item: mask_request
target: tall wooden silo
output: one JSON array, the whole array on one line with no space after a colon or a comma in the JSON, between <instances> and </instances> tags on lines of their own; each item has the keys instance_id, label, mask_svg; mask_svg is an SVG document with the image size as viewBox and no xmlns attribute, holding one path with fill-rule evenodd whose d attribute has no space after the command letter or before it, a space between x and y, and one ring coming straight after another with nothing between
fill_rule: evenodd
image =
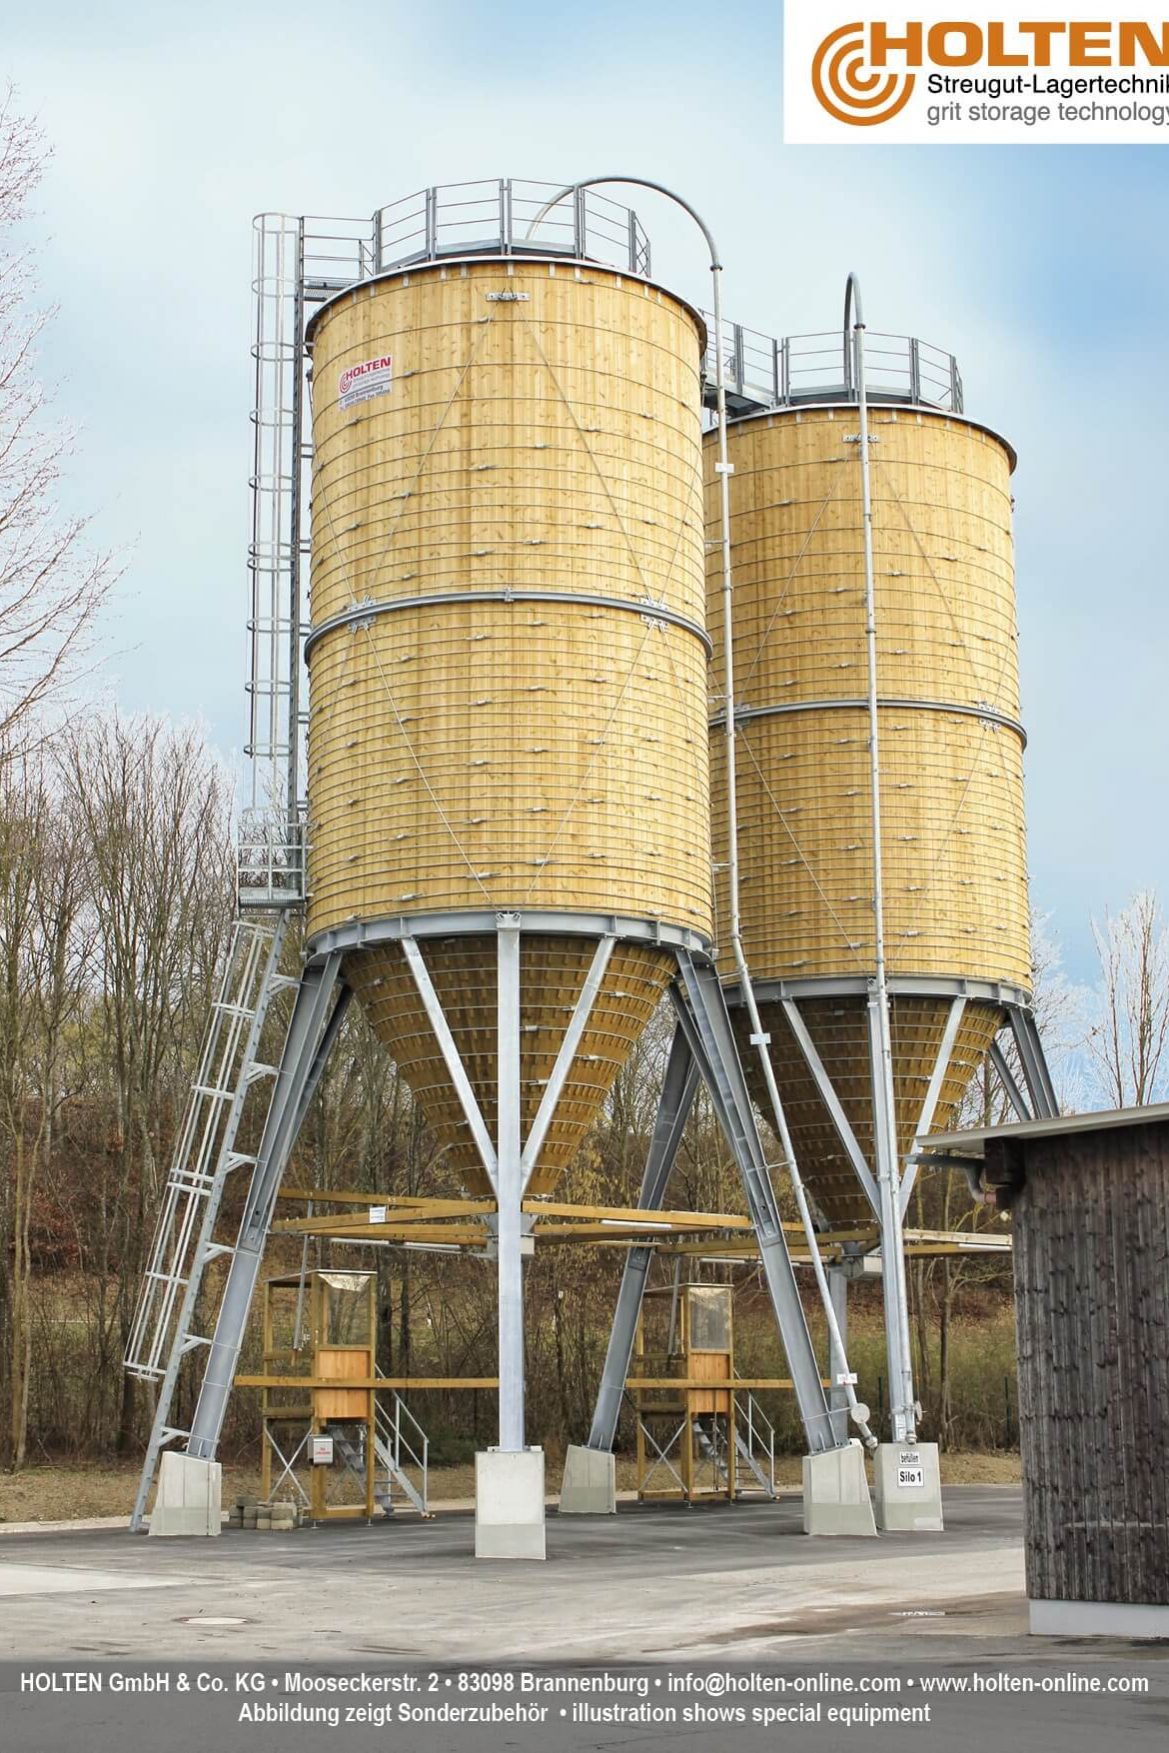
<instances>
[{"instance_id":1,"label":"tall wooden silo","mask_svg":"<svg viewBox=\"0 0 1169 1753\"><path fill-rule=\"evenodd\" d=\"M964 415L957 366L925 374L926 349L914 339L873 337L873 394L863 393L862 325L843 335L774 344L775 382L730 428L737 815L743 946L797 1162L822 1223L846 1254L882 1248L890 1355L893 1439L913 1438L916 1424L902 1286L891 1283L889 1261L901 1257L900 1222L917 1170L914 1140L948 1121L1005 1024L1014 1027L1041 1113L1051 1097L1029 1008L1031 979L1010 482L1015 456L1004 439ZM747 1075L765 1112L766 1093L731 951L725 875L716 885L716 938ZM709 622L715 642L711 737L723 745L727 707L718 598L723 583L720 558L708 539ZM721 759L711 769L716 872L726 867L729 792ZM706 443L708 538L719 521L715 442Z\"/></svg>"},{"instance_id":2,"label":"tall wooden silo","mask_svg":"<svg viewBox=\"0 0 1169 1753\"><path fill-rule=\"evenodd\" d=\"M616 940L533 1172L532 1193L552 1189L675 971L668 938L706 942L711 929L701 515L698 483L700 322L684 304L650 283L586 265L527 261L439 264L380 279L331 301L312 321L314 440L309 752L310 839L308 941L345 949L344 972L470 1190L490 1191L453 1081L399 939L416 940L490 1132L494 1133L498 1082L496 919L513 913L523 917L520 982L522 1124L528 1134L601 938Z\"/></svg>"}]
</instances>

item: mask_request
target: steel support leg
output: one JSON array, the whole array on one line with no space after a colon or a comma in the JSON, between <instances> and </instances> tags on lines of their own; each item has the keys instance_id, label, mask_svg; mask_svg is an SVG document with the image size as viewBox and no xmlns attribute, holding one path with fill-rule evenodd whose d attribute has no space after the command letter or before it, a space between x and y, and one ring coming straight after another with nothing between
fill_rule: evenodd
<instances>
[{"instance_id":1,"label":"steel support leg","mask_svg":"<svg viewBox=\"0 0 1169 1753\"><path fill-rule=\"evenodd\" d=\"M996 1039L991 1045L989 1056L995 1071L998 1076L1016 1117L1020 1121L1029 1121L1034 1117L1013 1073L1005 1054Z\"/></svg>"},{"instance_id":2,"label":"steel support leg","mask_svg":"<svg viewBox=\"0 0 1169 1753\"><path fill-rule=\"evenodd\" d=\"M342 955L335 951L321 962L305 968L298 991L270 1107L261 1140L187 1445L186 1453L201 1459L214 1459L282 1176L304 1111L305 1091L314 1089L336 1032L331 1022L337 1005L347 1003L347 994L336 995Z\"/></svg>"},{"instance_id":3,"label":"steel support leg","mask_svg":"<svg viewBox=\"0 0 1169 1753\"><path fill-rule=\"evenodd\" d=\"M687 952L679 952L680 985L671 989L676 1013L700 1068L721 1125L739 1169L771 1300L779 1328L811 1455L840 1446L846 1439L834 1428L804 1312L766 1160L763 1153L722 990L713 968L698 965Z\"/></svg>"},{"instance_id":4,"label":"steel support leg","mask_svg":"<svg viewBox=\"0 0 1169 1753\"><path fill-rule=\"evenodd\" d=\"M1020 1007L1009 1006L1008 1016L1016 1044L1033 1111L1036 1118L1058 1118L1059 1106L1033 1013Z\"/></svg>"},{"instance_id":5,"label":"steel support leg","mask_svg":"<svg viewBox=\"0 0 1169 1753\"><path fill-rule=\"evenodd\" d=\"M883 1297L893 1442L898 1443L915 1438L917 1417L914 1395L910 1342L893 1093L887 1064L882 1052L879 1007L880 998L875 989L870 994L868 1013L871 1083L873 1098L873 1131L879 1193Z\"/></svg>"},{"instance_id":6,"label":"steel support leg","mask_svg":"<svg viewBox=\"0 0 1169 1753\"><path fill-rule=\"evenodd\" d=\"M649 1247L634 1247L627 1253L587 1447L598 1450L612 1450L652 1254ZM638 1201L639 1209L660 1210L697 1089L699 1069L681 1026L675 1030Z\"/></svg>"},{"instance_id":7,"label":"steel support leg","mask_svg":"<svg viewBox=\"0 0 1169 1753\"><path fill-rule=\"evenodd\" d=\"M828 1272L829 1288L841 1338L846 1348L848 1341L848 1275L842 1267L829 1267ZM847 1414L849 1402L843 1386L839 1384L838 1377L848 1370L847 1358L839 1353L833 1344L830 1359L830 1373L833 1385L829 1392L829 1404L834 1412Z\"/></svg>"},{"instance_id":8,"label":"steel support leg","mask_svg":"<svg viewBox=\"0 0 1169 1753\"><path fill-rule=\"evenodd\" d=\"M524 1449L524 1379L522 1237L521 1205L523 1190L520 1089L520 926L506 918L500 920L497 936L498 979L497 1006L498 1055L497 1210L499 1449L518 1452Z\"/></svg>"}]
</instances>

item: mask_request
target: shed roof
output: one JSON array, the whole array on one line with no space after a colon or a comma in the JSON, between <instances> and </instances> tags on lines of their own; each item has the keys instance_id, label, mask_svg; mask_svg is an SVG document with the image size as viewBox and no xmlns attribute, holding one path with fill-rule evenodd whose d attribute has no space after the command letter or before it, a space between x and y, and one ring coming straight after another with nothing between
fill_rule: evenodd
<instances>
[{"instance_id":1,"label":"shed roof","mask_svg":"<svg viewBox=\"0 0 1169 1753\"><path fill-rule=\"evenodd\" d=\"M986 1142L996 1140L1025 1142L1029 1139L1062 1136L1097 1130L1169 1122L1169 1102L1105 1110L1006 1124L987 1128L967 1129L941 1134L930 1134L922 1143L926 1153L940 1152L970 1156L974 1160L984 1158Z\"/></svg>"}]
</instances>

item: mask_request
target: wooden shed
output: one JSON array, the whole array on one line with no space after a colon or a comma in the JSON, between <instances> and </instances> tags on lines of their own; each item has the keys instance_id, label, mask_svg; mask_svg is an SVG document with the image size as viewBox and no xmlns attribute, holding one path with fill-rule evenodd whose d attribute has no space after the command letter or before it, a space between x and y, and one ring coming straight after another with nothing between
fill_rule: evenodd
<instances>
[{"instance_id":1,"label":"wooden shed","mask_svg":"<svg viewBox=\"0 0 1169 1753\"><path fill-rule=\"evenodd\" d=\"M1032 1632L1054 1635L1169 1637L1169 1107L1169 1103L1038 1121L931 1138L933 1152L966 1155L987 1199L1012 1212L1027 1580Z\"/></svg>"}]
</instances>

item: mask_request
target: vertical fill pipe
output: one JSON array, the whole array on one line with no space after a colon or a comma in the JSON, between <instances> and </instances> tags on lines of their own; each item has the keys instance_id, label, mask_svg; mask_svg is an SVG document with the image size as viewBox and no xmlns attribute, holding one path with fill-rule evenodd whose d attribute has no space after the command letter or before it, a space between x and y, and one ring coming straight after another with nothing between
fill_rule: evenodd
<instances>
[{"instance_id":1,"label":"vertical fill pipe","mask_svg":"<svg viewBox=\"0 0 1169 1753\"><path fill-rule=\"evenodd\" d=\"M853 322L853 372L859 419L857 442L860 462L865 595L872 851L872 906L874 926L874 979L870 999L873 1048L871 1065L874 1139L880 1200L882 1271L893 1441L912 1440L916 1433L916 1408L914 1398L901 1215L890 1015L886 960L881 819L877 636L875 597L869 424L864 353L865 328L859 281L851 272L845 287L845 335Z\"/></svg>"}]
</instances>

